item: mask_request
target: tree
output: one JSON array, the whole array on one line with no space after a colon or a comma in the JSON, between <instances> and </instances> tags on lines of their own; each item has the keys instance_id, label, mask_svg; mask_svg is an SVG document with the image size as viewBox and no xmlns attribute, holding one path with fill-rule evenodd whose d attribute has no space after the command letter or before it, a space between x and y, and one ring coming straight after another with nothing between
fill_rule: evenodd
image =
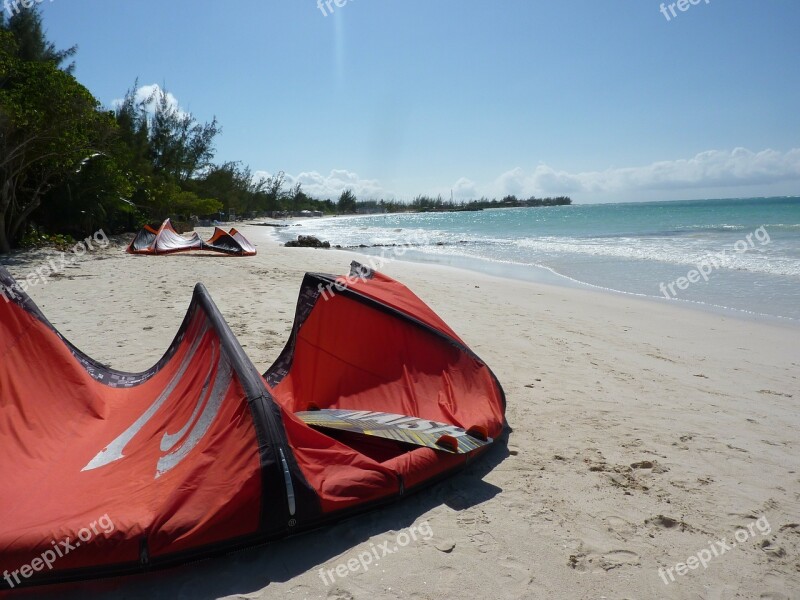
<instances>
[{"instance_id":1,"label":"tree","mask_svg":"<svg viewBox=\"0 0 800 600\"><path fill-rule=\"evenodd\" d=\"M254 181L253 175L250 169L238 162L228 162L221 165L211 167L205 175L195 180L188 182L185 186L201 196L217 199L226 213L233 211L238 214L244 214L258 210L259 195L266 186L265 180Z\"/></svg>"},{"instance_id":2,"label":"tree","mask_svg":"<svg viewBox=\"0 0 800 600\"><path fill-rule=\"evenodd\" d=\"M57 50L54 44L48 41L45 35L41 17L37 7L26 8L22 6L5 24L4 13L0 10L0 29L4 29L11 33L16 43L15 54L20 60L35 62L48 62L59 68L65 60L74 56L77 51L77 45L64 50ZM75 67L74 63L70 63L63 71L72 74Z\"/></svg>"},{"instance_id":3,"label":"tree","mask_svg":"<svg viewBox=\"0 0 800 600\"><path fill-rule=\"evenodd\" d=\"M222 203L216 199L202 198L191 192L182 191L178 193L171 203L175 214L187 217L217 214L223 207Z\"/></svg>"},{"instance_id":4,"label":"tree","mask_svg":"<svg viewBox=\"0 0 800 600\"><path fill-rule=\"evenodd\" d=\"M290 198L292 206L292 210L296 212L310 209L313 205L313 200L306 194L302 190L302 186L300 182L297 182L290 193Z\"/></svg>"},{"instance_id":5,"label":"tree","mask_svg":"<svg viewBox=\"0 0 800 600\"><path fill-rule=\"evenodd\" d=\"M181 182L185 182L210 167L215 153L213 145L214 139L221 130L215 117L210 123L201 124L189 113L183 112L173 103L165 90L157 88L150 97L141 102L154 108L154 113L149 124L149 138L153 164L156 171L174 178Z\"/></svg>"},{"instance_id":6,"label":"tree","mask_svg":"<svg viewBox=\"0 0 800 600\"><path fill-rule=\"evenodd\" d=\"M339 212L344 214L349 213L355 213L357 201L356 197L353 191L349 189L342 192L339 198L337 206Z\"/></svg>"},{"instance_id":7,"label":"tree","mask_svg":"<svg viewBox=\"0 0 800 600\"><path fill-rule=\"evenodd\" d=\"M124 230L135 229L138 224L138 211L129 199L133 191L133 186L128 175L118 164L115 158L105 153L95 153L82 161L77 171L68 175L47 193L39 209L32 214L31 219L39 226L43 226L46 230L68 233L77 238L82 238L102 228L108 233Z\"/></svg>"},{"instance_id":8,"label":"tree","mask_svg":"<svg viewBox=\"0 0 800 600\"><path fill-rule=\"evenodd\" d=\"M84 159L97 152L113 131L113 120L110 114L100 112L97 100L69 74L60 70L54 61L28 61L17 57L18 46L11 32L0 28L0 183L0 253L9 252L12 245L22 233L29 217L40 205L47 192L58 182L76 172Z\"/></svg>"}]
</instances>

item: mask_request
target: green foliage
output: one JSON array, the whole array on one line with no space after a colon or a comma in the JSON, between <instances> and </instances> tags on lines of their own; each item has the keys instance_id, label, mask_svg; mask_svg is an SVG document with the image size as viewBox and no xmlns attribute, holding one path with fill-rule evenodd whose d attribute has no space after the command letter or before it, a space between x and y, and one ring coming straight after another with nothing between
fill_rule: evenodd
<instances>
[{"instance_id":1,"label":"green foliage","mask_svg":"<svg viewBox=\"0 0 800 600\"><path fill-rule=\"evenodd\" d=\"M14 38L16 45L16 56L22 60L33 62L46 62L51 63L59 68L65 60L74 56L77 51L77 45L65 50L57 50L54 44L47 41L44 32L41 16L36 7L26 8L19 6L17 11L6 23L0 17L0 28L9 32ZM69 73L74 72L74 63L70 63L64 70Z\"/></svg>"},{"instance_id":2,"label":"green foliage","mask_svg":"<svg viewBox=\"0 0 800 600\"><path fill-rule=\"evenodd\" d=\"M201 180L215 170L211 162L214 154L213 141L219 130L216 119L206 124L199 124L191 115L182 112L169 102L167 91L158 89L148 98L137 100L138 80L127 93L113 115L119 132L114 151L115 159L127 171L132 189L132 203L151 221L157 221L169 216L182 215L186 217L216 215L223 206L222 195L229 190L225 185L211 186L211 190L202 189ZM203 174L200 180L196 178L199 173Z\"/></svg>"},{"instance_id":3,"label":"green foliage","mask_svg":"<svg viewBox=\"0 0 800 600\"><path fill-rule=\"evenodd\" d=\"M133 229L139 224L139 212L129 199L134 188L127 175L110 155L97 153L84 160L78 170L66 177L48 193L42 207L35 215L38 224L48 230L54 231L59 230L68 232L80 237L101 229L110 232Z\"/></svg>"},{"instance_id":4,"label":"green foliage","mask_svg":"<svg viewBox=\"0 0 800 600\"><path fill-rule=\"evenodd\" d=\"M354 213L356 212L357 204L357 199L353 191L348 189L342 192L338 201L337 207L339 212L343 214Z\"/></svg>"},{"instance_id":5,"label":"green foliage","mask_svg":"<svg viewBox=\"0 0 800 600\"><path fill-rule=\"evenodd\" d=\"M499 202L495 199L490 200L486 198L464 202L444 201L441 196L434 198L426 196L417 196L411 204L411 209L415 211L427 212L446 211L472 211L493 208L536 207L549 206L570 205L572 200L568 197L542 198L531 197L526 200L519 200L516 196L508 195ZM397 205L390 207L397 209ZM386 212L394 212L392 209ZM388 208L391 203L387 203Z\"/></svg>"},{"instance_id":6,"label":"green foliage","mask_svg":"<svg viewBox=\"0 0 800 600\"><path fill-rule=\"evenodd\" d=\"M80 168L81 163L110 132L113 122L108 115L99 111L96 99L68 73L60 70L52 59L34 61L20 58L14 33L3 29L0 45L0 182L0 252L8 251L11 242L17 241L33 211L41 206L46 194L58 183Z\"/></svg>"},{"instance_id":7,"label":"green foliage","mask_svg":"<svg viewBox=\"0 0 800 600\"><path fill-rule=\"evenodd\" d=\"M76 243L75 239L71 235L58 234L54 235L40 234L35 228L30 227L22 237L19 245L23 248L30 248L53 247L60 251L65 252L74 247Z\"/></svg>"},{"instance_id":8,"label":"green foliage","mask_svg":"<svg viewBox=\"0 0 800 600\"><path fill-rule=\"evenodd\" d=\"M220 206L217 211L222 210L226 213L245 214L264 209L259 206L258 197L263 191L263 183L254 183L250 169L235 162L231 162L218 166L212 166L205 175L190 182L187 187L200 196L217 199ZM201 214L206 215L216 211L209 211Z\"/></svg>"},{"instance_id":9,"label":"green foliage","mask_svg":"<svg viewBox=\"0 0 800 600\"><path fill-rule=\"evenodd\" d=\"M215 199L207 198L200 198L192 192L182 191L177 194L172 201L172 206L175 214L182 216L204 216L217 215L223 207L223 203Z\"/></svg>"},{"instance_id":10,"label":"green foliage","mask_svg":"<svg viewBox=\"0 0 800 600\"><path fill-rule=\"evenodd\" d=\"M158 173L164 174L181 182L185 182L199 172L209 168L214 155L213 141L220 131L215 117L211 123L199 124L191 114L180 111L178 107L171 103L167 91L157 88L151 96L140 103L139 110L148 119L145 107L154 107L154 113L152 117L145 121L149 132L149 147L154 169Z\"/></svg>"}]
</instances>

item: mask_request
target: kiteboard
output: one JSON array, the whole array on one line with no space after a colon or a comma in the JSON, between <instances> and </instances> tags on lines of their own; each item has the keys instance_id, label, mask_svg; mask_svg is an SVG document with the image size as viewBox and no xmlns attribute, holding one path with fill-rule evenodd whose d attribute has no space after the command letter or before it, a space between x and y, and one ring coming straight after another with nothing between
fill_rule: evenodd
<instances>
[{"instance_id":1,"label":"kiteboard","mask_svg":"<svg viewBox=\"0 0 800 600\"><path fill-rule=\"evenodd\" d=\"M294 414L307 424L316 428L340 430L393 440L455 454L468 454L493 442L482 427L473 427L468 430L452 425L406 415L368 411L358 411L343 409L324 409L298 412Z\"/></svg>"}]
</instances>

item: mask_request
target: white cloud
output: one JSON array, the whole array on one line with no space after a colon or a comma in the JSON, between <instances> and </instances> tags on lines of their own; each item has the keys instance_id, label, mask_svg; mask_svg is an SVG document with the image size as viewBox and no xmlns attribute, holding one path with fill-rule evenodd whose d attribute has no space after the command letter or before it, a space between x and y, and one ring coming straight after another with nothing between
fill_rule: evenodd
<instances>
[{"instance_id":1,"label":"white cloud","mask_svg":"<svg viewBox=\"0 0 800 600\"><path fill-rule=\"evenodd\" d=\"M453 195L455 200L470 200L475 199L478 195L476 183L468 178L462 177L455 182L452 187Z\"/></svg>"},{"instance_id":2,"label":"white cloud","mask_svg":"<svg viewBox=\"0 0 800 600\"><path fill-rule=\"evenodd\" d=\"M181 109L178 100L171 92L167 92L161 88L158 84L142 85L136 89L134 96L135 102L145 104L146 111L152 115L155 111L156 102L160 99L162 94L166 94L167 103L169 107L175 109L179 115L188 114ZM120 98L112 101L112 107L116 108L120 106L124 100Z\"/></svg>"},{"instance_id":3,"label":"white cloud","mask_svg":"<svg viewBox=\"0 0 800 600\"><path fill-rule=\"evenodd\" d=\"M523 196L535 195L540 196L582 193L588 195L648 191L685 191L723 188L760 185L764 186L789 182L800 182L800 148L783 153L769 149L756 153L744 148L737 148L731 151L711 150L698 154L692 158L655 162L649 165L637 167L612 168L602 171L570 172L556 169L547 165L539 165L529 172L518 167L502 174L490 186L490 196L512 194Z\"/></svg>"},{"instance_id":4,"label":"white cloud","mask_svg":"<svg viewBox=\"0 0 800 600\"><path fill-rule=\"evenodd\" d=\"M315 171L305 172L295 175L285 174L287 189L300 182L304 192L313 198L337 200L342 192L348 189L353 191L359 200L382 199L393 199L395 194L385 191L376 179L363 179L356 173L343 169L333 169L327 176ZM264 171L255 171L254 180L270 177L271 173Z\"/></svg>"},{"instance_id":5,"label":"white cloud","mask_svg":"<svg viewBox=\"0 0 800 600\"><path fill-rule=\"evenodd\" d=\"M800 182L800 148L783 152L767 149L756 153L742 147L731 150L709 150L687 159L660 161L642 166L611 168L600 171L569 171L542 164L528 170L518 167L505 172L492 181L481 183L462 176L446 189L429 190L413 188L413 181L401 197L407 200L419 194L448 196L451 189L456 200L476 199L482 196L499 199L510 193L522 198L534 195L538 197L567 195L578 201L626 201L630 200L695 198L742 194L765 195L790 193ZM359 199L395 199L395 194L387 191L377 179L365 179L347 169L334 169L327 176L315 171L286 176L287 188L300 181L305 192L313 197L337 199L344 189L351 189ZM256 179L270 175L266 171L255 172Z\"/></svg>"}]
</instances>

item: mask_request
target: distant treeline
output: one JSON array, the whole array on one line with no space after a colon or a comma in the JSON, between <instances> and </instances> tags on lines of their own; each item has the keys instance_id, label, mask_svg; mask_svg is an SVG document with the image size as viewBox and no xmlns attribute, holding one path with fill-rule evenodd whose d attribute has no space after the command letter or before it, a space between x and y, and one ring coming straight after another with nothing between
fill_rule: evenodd
<instances>
[{"instance_id":1,"label":"distant treeline","mask_svg":"<svg viewBox=\"0 0 800 600\"><path fill-rule=\"evenodd\" d=\"M393 201L358 202L353 190L344 190L336 201L310 198L299 184L289 186L283 172L256 180L250 168L238 162L215 163L215 141L222 128L215 118L204 124L177 107L165 90L155 87L149 97L143 97L137 82L113 108L104 107L73 75L74 63L65 64L76 54L76 47L60 51L46 39L40 14L35 5L31 8L22 7L8 20L0 10L0 255L17 246L33 245L57 235L81 239L101 229L107 234L136 230L144 222L158 222L169 216L181 221L288 214L312 211L328 214L340 213L475 210L498 207L570 204L569 198L480 200L456 203L419 195L411 204Z\"/></svg>"},{"instance_id":2,"label":"distant treeline","mask_svg":"<svg viewBox=\"0 0 800 600\"><path fill-rule=\"evenodd\" d=\"M446 201L441 197L418 196L410 203L383 200L359 201L356 205L356 212L361 213L431 212L442 212L473 211L496 208L533 207L570 205L572 200L565 196L558 197L518 199L515 195L508 195L500 200L483 198L477 200L463 201Z\"/></svg>"}]
</instances>

